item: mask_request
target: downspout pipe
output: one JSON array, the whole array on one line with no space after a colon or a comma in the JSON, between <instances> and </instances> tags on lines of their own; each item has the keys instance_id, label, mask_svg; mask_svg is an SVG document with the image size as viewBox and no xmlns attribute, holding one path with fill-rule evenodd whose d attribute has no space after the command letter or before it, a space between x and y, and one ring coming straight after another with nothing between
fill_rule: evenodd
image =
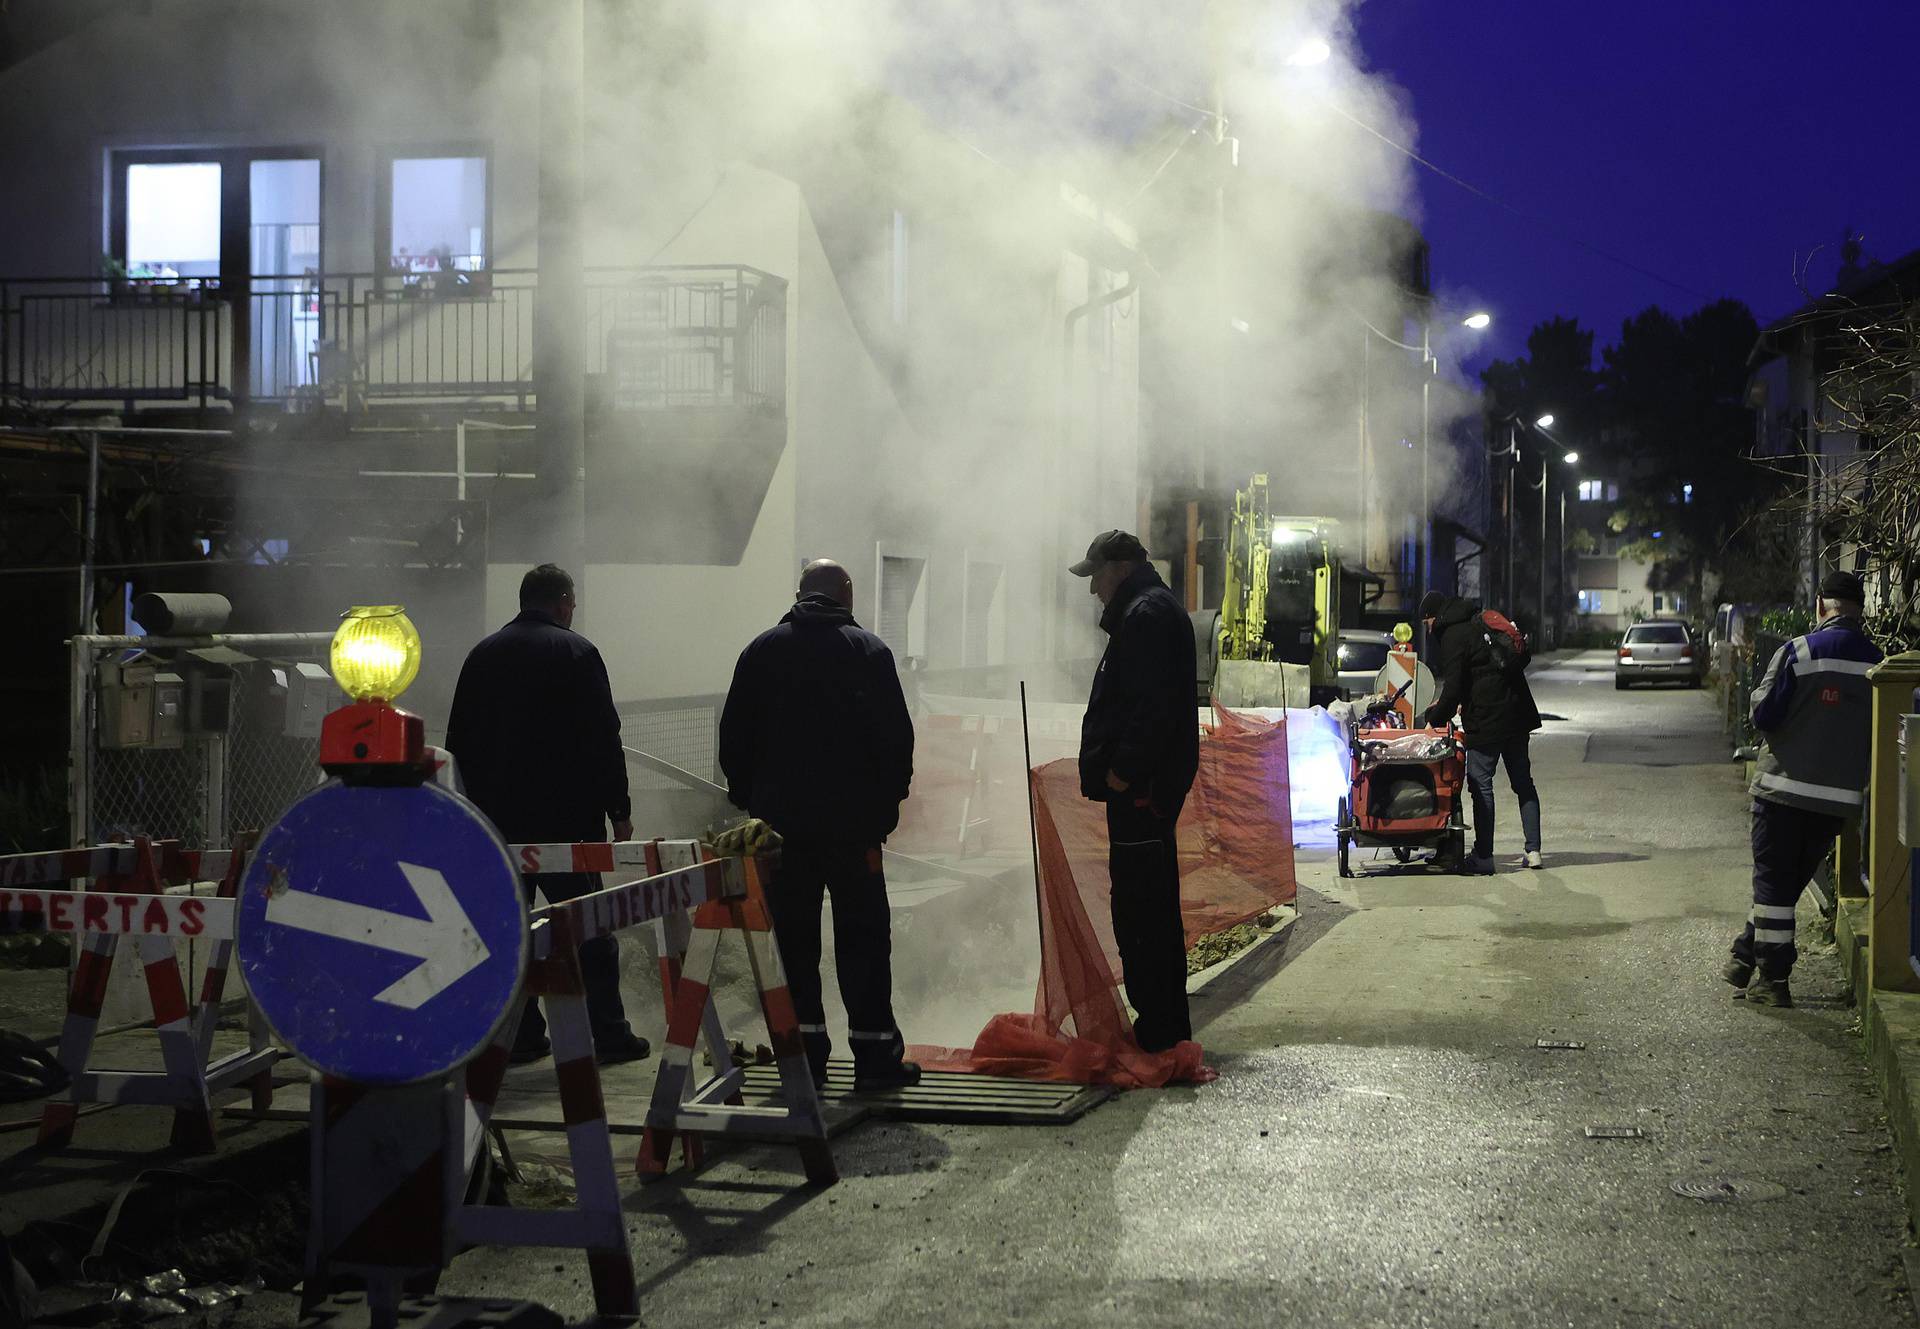
<instances>
[{"instance_id":1,"label":"downspout pipe","mask_svg":"<svg viewBox=\"0 0 1920 1329\"><path fill-rule=\"evenodd\" d=\"M1075 330L1079 322L1095 311L1119 302L1133 295L1139 288L1139 278L1130 273L1125 284L1068 310L1063 319L1060 396L1059 407L1059 455L1063 456L1071 440L1071 413L1070 406L1073 377L1073 350ZM1096 449L1095 494L1099 493L1102 478L1099 469L1100 452ZM1056 648L1059 644L1056 640L1050 644Z\"/></svg>"}]
</instances>

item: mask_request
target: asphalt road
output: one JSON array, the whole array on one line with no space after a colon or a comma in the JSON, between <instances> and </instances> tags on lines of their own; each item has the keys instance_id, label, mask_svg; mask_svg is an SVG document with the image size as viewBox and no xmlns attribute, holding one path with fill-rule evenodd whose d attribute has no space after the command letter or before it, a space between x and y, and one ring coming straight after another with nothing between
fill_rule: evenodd
<instances>
[{"instance_id":1,"label":"asphalt road","mask_svg":"<svg viewBox=\"0 0 1920 1329\"><path fill-rule=\"evenodd\" d=\"M1745 802L1705 694L1681 689L1616 693L1600 655L1544 669L1534 681L1542 709L1559 715L1535 741L1549 867L1470 880L1397 870L1339 883L1325 854L1303 862L1303 922L1197 1000L1202 1039L1222 1077L1210 1086L1128 1094L1064 1129L868 1126L839 1141L840 1185L810 1191L780 1151L741 1153L683 1184L628 1190L646 1318L703 1325L862 1324L1738 1325L1910 1325L1900 1181L1831 952L1803 958L1793 1012L1748 1010L1715 973L1746 907ZM591 1309L578 1253L487 1251L462 1258L442 1290L539 1297L575 1316ZM1709 1204L1673 1193L1671 1183L1730 1178L1759 1198ZM1501 858L1518 849L1511 798L1501 798ZM1588 1138L1588 1127L1637 1127L1639 1138ZM1540 1050L1539 1039L1584 1042L1584 1050Z\"/></svg>"}]
</instances>

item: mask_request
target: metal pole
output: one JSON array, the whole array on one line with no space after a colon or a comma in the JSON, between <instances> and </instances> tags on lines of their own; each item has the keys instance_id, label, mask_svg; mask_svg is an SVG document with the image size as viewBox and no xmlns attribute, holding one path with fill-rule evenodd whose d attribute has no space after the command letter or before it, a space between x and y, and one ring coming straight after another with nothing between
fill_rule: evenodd
<instances>
[{"instance_id":1,"label":"metal pole","mask_svg":"<svg viewBox=\"0 0 1920 1329\"><path fill-rule=\"evenodd\" d=\"M98 433L88 433L88 477L85 504L85 525L84 544L80 571L78 632L87 634L92 628L94 592L94 564L97 532L99 465L100 456Z\"/></svg>"},{"instance_id":2,"label":"metal pole","mask_svg":"<svg viewBox=\"0 0 1920 1329\"><path fill-rule=\"evenodd\" d=\"M1538 555L1537 602L1536 630L1543 634L1547 633L1546 618L1546 547L1548 494L1550 475L1549 458L1544 451L1541 458L1542 476L1540 491L1540 533Z\"/></svg>"},{"instance_id":3,"label":"metal pole","mask_svg":"<svg viewBox=\"0 0 1920 1329\"><path fill-rule=\"evenodd\" d=\"M1557 594L1554 613L1556 646L1563 635L1561 629L1565 611L1565 556L1566 552L1565 521L1566 497L1564 480L1559 497L1558 544L1556 586Z\"/></svg>"},{"instance_id":4,"label":"metal pole","mask_svg":"<svg viewBox=\"0 0 1920 1329\"><path fill-rule=\"evenodd\" d=\"M1433 560L1432 545L1434 524L1430 490L1430 385L1437 368L1430 346L1430 318L1422 317L1422 362L1423 374L1421 404L1421 533L1420 548L1419 589L1423 597L1432 587Z\"/></svg>"},{"instance_id":5,"label":"metal pole","mask_svg":"<svg viewBox=\"0 0 1920 1329\"><path fill-rule=\"evenodd\" d=\"M1020 681L1020 697L1024 753L1029 797L1030 837L1035 879L1035 897L1043 979L1046 952L1045 933L1044 900L1037 837L1037 789L1033 772L1025 679Z\"/></svg>"},{"instance_id":6,"label":"metal pole","mask_svg":"<svg viewBox=\"0 0 1920 1329\"><path fill-rule=\"evenodd\" d=\"M1517 422L1510 425L1509 467L1507 476L1505 514L1506 573L1503 588L1505 601L1510 609L1516 599L1514 581L1515 576L1514 537L1515 478L1517 471Z\"/></svg>"}]
</instances>

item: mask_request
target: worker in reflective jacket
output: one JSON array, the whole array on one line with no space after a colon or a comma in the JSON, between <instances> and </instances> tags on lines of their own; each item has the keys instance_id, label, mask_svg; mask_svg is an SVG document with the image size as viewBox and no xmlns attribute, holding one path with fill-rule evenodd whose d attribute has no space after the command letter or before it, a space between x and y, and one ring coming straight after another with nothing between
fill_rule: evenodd
<instances>
[{"instance_id":1,"label":"worker in reflective jacket","mask_svg":"<svg viewBox=\"0 0 1920 1329\"><path fill-rule=\"evenodd\" d=\"M1864 591L1858 576L1836 570L1820 585L1820 622L1814 631L1785 643L1775 653L1751 698L1750 717L1764 739L1752 785L1753 908L1747 925L1735 939L1724 976L1751 1005L1792 1006L1788 979L1796 957L1794 911L1802 892L1828 854L1845 820L1860 815L1869 772L1871 691L1866 672L1884 657L1865 632L1862 622Z\"/></svg>"}]
</instances>

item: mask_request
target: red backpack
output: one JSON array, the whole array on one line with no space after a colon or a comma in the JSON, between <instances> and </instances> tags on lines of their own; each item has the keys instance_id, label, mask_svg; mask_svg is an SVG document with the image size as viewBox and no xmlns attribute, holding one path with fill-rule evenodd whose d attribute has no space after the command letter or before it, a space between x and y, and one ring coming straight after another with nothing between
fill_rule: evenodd
<instances>
[{"instance_id":1,"label":"red backpack","mask_svg":"<svg viewBox=\"0 0 1920 1329\"><path fill-rule=\"evenodd\" d=\"M1482 635L1496 665L1504 673L1513 674L1523 671L1530 658L1530 643L1526 634L1514 623L1496 610L1486 609L1479 616Z\"/></svg>"}]
</instances>

